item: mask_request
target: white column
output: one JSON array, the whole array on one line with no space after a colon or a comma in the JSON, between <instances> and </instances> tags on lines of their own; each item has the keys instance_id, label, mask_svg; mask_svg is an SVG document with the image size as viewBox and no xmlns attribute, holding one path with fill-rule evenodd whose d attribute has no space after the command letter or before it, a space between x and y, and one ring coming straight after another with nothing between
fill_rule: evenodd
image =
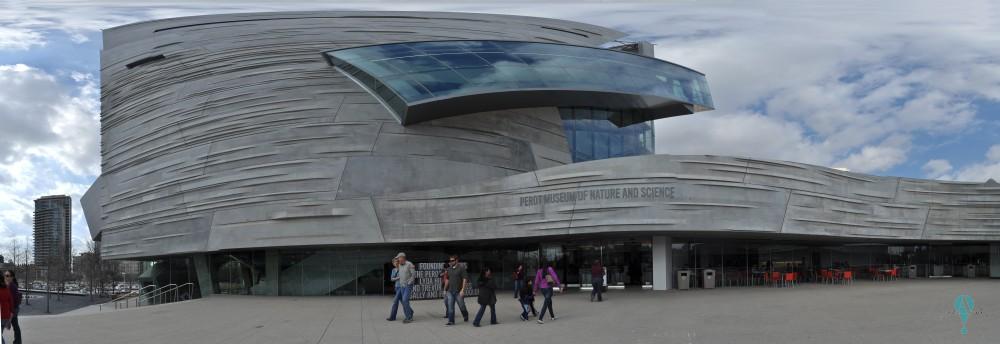
<instances>
[{"instance_id":1,"label":"white column","mask_svg":"<svg viewBox=\"0 0 1000 344\"><path fill-rule=\"evenodd\" d=\"M672 283L672 251L671 253L672 240L670 237L662 236L654 236L652 242L653 278L653 290L666 290L671 289Z\"/></svg>"}]
</instances>

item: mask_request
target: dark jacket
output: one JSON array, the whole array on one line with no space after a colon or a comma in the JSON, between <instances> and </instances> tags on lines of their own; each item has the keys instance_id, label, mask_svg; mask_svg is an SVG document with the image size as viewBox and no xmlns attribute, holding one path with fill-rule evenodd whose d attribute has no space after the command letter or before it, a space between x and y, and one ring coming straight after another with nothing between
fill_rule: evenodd
<instances>
[{"instance_id":1,"label":"dark jacket","mask_svg":"<svg viewBox=\"0 0 1000 344\"><path fill-rule=\"evenodd\" d=\"M19 289L18 285L16 281L12 281L8 286L11 291L12 296L14 304L13 309L15 314L19 313L19 307L22 301L22 295Z\"/></svg>"},{"instance_id":2,"label":"dark jacket","mask_svg":"<svg viewBox=\"0 0 1000 344\"><path fill-rule=\"evenodd\" d=\"M495 296L496 283L494 279L491 277L480 276L478 283L479 292L478 299L478 303L481 305L495 305L497 301L496 294Z\"/></svg>"},{"instance_id":3,"label":"dark jacket","mask_svg":"<svg viewBox=\"0 0 1000 344\"><path fill-rule=\"evenodd\" d=\"M522 287L519 293L520 301L523 303L530 303L534 301L533 287L526 284L522 286Z\"/></svg>"}]
</instances>

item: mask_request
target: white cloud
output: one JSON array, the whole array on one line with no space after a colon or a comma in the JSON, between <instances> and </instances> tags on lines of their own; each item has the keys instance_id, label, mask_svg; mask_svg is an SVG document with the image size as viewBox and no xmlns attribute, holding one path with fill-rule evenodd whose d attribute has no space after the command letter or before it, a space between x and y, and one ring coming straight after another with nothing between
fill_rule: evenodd
<instances>
[{"instance_id":1,"label":"white cloud","mask_svg":"<svg viewBox=\"0 0 1000 344\"><path fill-rule=\"evenodd\" d=\"M69 84L61 84L56 76L23 64L0 66L0 118L3 124L0 128L0 234L4 238L30 237L32 231L31 220L34 199L44 195L67 194L73 198L73 218L74 236L86 236L88 231L78 200L99 172L99 101L96 81L89 74L74 73Z\"/></svg>"},{"instance_id":2,"label":"white cloud","mask_svg":"<svg viewBox=\"0 0 1000 344\"><path fill-rule=\"evenodd\" d=\"M834 165L847 168L856 172L868 173L884 171L897 165L905 161L908 152L910 148L910 138L903 135L895 135L889 137L879 144L875 145L868 145L863 147L855 153L848 156Z\"/></svg>"},{"instance_id":3,"label":"white cloud","mask_svg":"<svg viewBox=\"0 0 1000 344\"><path fill-rule=\"evenodd\" d=\"M945 180L967 181L974 182L983 182L992 179L1000 181L1000 143L990 147L985 154L985 160L968 164L957 169L952 169L950 164L944 160L932 160L925 164L925 171L932 168L927 166L934 165L942 165L947 164L948 170L942 169L937 173L928 172L928 177ZM943 164L938 161L944 161Z\"/></svg>"},{"instance_id":4,"label":"white cloud","mask_svg":"<svg viewBox=\"0 0 1000 344\"><path fill-rule=\"evenodd\" d=\"M921 3L914 4L888 18L878 4L832 6L822 11L806 3L788 7L786 3L766 2L751 10L700 6L696 11L664 6L663 13L650 13L649 17L660 16L659 23L646 23L640 18L632 25L652 37L668 32L657 40L657 55L706 72L719 110L694 116L723 116L751 109L767 117L801 129L810 142L821 147L813 161L844 161L855 171L882 172L908 161L911 145L928 145L916 140L905 144L891 137L912 137L916 134L953 135L977 123L973 99L996 99L1000 91L1000 61L994 58L998 41L986 32L1000 32L996 21L979 13L983 2L959 11ZM699 146L712 145L715 153L745 152L747 147L726 145L721 147L699 140L687 142L672 141L659 152L697 151ZM780 156L771 150L762 149L757 155L775 158ZM783 137L760 137L756 141L788 141Z\"/></svg>"},{"instance_id":5,"label":"white cloud","mask_svg":"<svg viewBox=\"0 0 1000 344\"><path fill-rule=\"evenodd\" d=\"M0 50L26 50L36 46L40 46L45 44L44 38L42 34L34 30L7 26L0 26Z\"/></svg>"},{"instance_id":6,"label":"white cloud","mask_svg":"<svg viewBox=\"0 0 1000 344\"><path fill-rule=\"evenodd\" d=\"M948 160L940 159L933 159L924 164L922 168L925 173L926 177L933 179L937 179L942 177L946 175L953 170L953 166L951 164Z\"/></svg>"},{"instance_id":7,"label":"white cloud","mask_svg":"<svg viewBox=\"0 0 1000 344\"><path fill-rule=\"evenodd\" d=\"M23 64L11 65L0 65L0 111L0 117L4 124L0 129L0 163L15 161L31 156L54 159L75 175L94 175L99 173L99 98L96 81L88 75L78 73L73 75L78 84L74 91L59 83L55 76Z\"/></svg>"},{"instance_id":8,"label":"white cloud","mask_svg":"<svg viewBox=\"0 0 1000 344\"><path fill-rule=\"evenodd\" d=\"M824 153L824 148L804 135L803 129L794 123L788 122L749 112L740 112L733 114L701 116L697 115L677 117L656 122L656 138L657 152L673 154L698 154L729 155L788 160L825 165L830 163L829 154Z\"/></svg>"},{"instance_id":9,"label":"white cloud","mask_svg":"<svg viewBox=\"0 0 1000 344\"><path fill-rule=\"evenodd\" d=\"M996 162L994 163L985 163L975 164L965 167L956 173L953 179L961 181L984 182L990 179L1000 181L1000 162Z\"/></svg>"},{"instance_id":10,"label":"white cloud","mask_svg":"<svg viewBox=\"0 0 1000 344\"><path fill-rule=\"evenodd\" d=\"M989 161L1000 162L1000 144L996 144L998 145L993 145L988 151L986 155L986 156Z\"/></svg>"}]
</instances>

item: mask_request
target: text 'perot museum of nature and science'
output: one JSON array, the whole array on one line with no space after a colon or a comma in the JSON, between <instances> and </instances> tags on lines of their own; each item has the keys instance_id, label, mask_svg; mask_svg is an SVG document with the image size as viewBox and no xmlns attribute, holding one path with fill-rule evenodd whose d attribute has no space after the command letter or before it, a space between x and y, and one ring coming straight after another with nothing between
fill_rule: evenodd
<instances>
[{"instance_id":1,"label":"text 'perot museum of nature and science'","mask_svg":"<svg viewBox=\"0 0 1000 344\"><path fill-rule=\"evenodd\" d=\"M532 273L539 264L551 262L568 288L589 284L590 262L599 258L607 268L609 287L662 290L676 288L675 272L715 270L725 283L737 283L758 271L794 271L806 274L837 267L913 267L917 277L973 274L1000 278L1000 184L993 181L949 182L867 175L796 163L739 157L655 155L653 121L712 109L714 105L704 74L654 57L651 43L630 41L624 33L598 26L555 19L486 14L411 12L278 12L196 16L137 23L104 30L102 57L102 174L82 199L92 237L99 242L103 259L143 260L142 283L160 285L193 283L196 294L309 295L390 295L389 260L402 250L417 266L439 267L449 254L459 254L475 279L483 266L491 266L501 288L511 288L510 272L521 263ZM434 298L430 288L415 295Z\"/></svg>"}]
</instances>

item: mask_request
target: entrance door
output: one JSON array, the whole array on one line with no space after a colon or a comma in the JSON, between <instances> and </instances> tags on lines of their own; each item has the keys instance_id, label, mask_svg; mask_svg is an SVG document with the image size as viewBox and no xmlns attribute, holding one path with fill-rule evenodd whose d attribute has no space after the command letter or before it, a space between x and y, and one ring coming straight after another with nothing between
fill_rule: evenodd
<instances>
[{"instance_id":1,"label":"entrance door","mask_svg":"<svg viewBox=\"0 0 1000 344\"><path fill-rule=\"evenodd\" d=\"M642 288L652 283L652 258L651 247L650 243L634 242L611 242L604 246L604 263L607 270L608 288Z\"/></svg>"}]
</instances>

